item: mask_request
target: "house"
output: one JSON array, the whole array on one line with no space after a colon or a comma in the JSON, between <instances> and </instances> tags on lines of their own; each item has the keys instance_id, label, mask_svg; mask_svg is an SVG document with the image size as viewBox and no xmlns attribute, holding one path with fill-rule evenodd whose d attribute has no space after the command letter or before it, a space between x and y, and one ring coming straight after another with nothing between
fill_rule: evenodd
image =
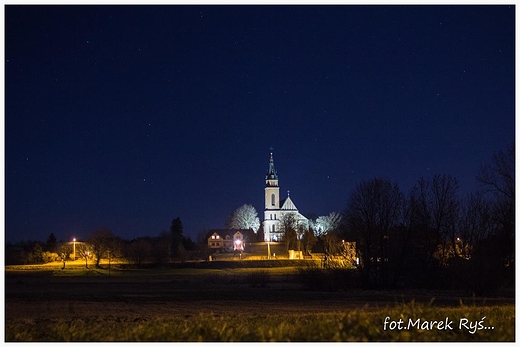
<instances>
[{"instance_id":1,"label":"house","mask_svg":"<svg viewBox=\"0 0 520 347\"><path fill-rule=\"evenodd\" d=\"M257 241L256 235L252 229L211 229L206 236L209 249L215 252L222 252L247 251L247 245Z\"/></svg>"}]
</instances>

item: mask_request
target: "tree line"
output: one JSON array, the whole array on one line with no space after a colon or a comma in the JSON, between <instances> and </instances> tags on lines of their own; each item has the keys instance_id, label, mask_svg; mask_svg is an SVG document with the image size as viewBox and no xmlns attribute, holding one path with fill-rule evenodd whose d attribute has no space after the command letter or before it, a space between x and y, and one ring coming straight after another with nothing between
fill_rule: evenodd
<instances>
[{"instance_id":1,"label":"tree line","mask_svg":"<svg viewBox=\"0 0 520 347\"><path fill-rule=\"evenodd\" d=\"M185 260L197 253L204 258L206 250L190 238L183 235L182 220L178 217L173 219L169 231L162 231L157 237L140 237L130 240L125 240L113 233L110 229L102 227L94 231L84 240L79 240L63 242L58 242L54 234L50 234L46 242L32 241L22 242L16 245L6 244L6 265L13 264L39 264L57 261L62 261L64 269L68 261L80 259L85 261L85 267L89 269L89 265L97 268L101 267L100 262L103 258L109 260L119 258L124 258L138 266L148 263L159 265L172 260Z\"/></svg>"},{"instance_id":2,"label":"tree line","mask_svg":"<svg viewBox=\"0 0 520 347\"><path fill-rule=\"evenodd\" d=\"M498 290L502 285L514 285L515 233L515 180L514 175L515 151L513 142L506 149L494 155L491 162L482 166L476 177L481 189L461 198L458 193L459 184L457 179L449 175L436 175L429 179L420 178L406 196L397 184L385 179L378 178L361 182L352 191L342 217L342 222L334 232L342 238L355 241L360 262L359 270L363 284L370 287L393 287L402 286L413 287L470 289L478 294L487 294Z\"/></svg>"}]
</instances>

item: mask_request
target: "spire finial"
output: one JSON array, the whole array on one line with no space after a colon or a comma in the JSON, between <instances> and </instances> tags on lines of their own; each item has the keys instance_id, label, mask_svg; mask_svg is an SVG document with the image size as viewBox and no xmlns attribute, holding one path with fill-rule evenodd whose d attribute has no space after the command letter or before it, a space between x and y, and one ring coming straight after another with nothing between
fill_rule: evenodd
<instances>
[{"instance_id":1,"label":"spire finial","mask_svg":"<svg viewBox=\"0 0 520 347\"><path fill-rule=\"evenodd\" d=\"M289 198L290 192L290 190L287 190L287 195Z\"/></svg>"}]
</instances>

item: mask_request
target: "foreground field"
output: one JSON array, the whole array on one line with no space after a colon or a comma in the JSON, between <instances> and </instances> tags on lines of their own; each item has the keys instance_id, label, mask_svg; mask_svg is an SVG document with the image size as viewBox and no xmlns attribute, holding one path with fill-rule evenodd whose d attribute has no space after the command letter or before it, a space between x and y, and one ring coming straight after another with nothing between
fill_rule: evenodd
<instances>
[{"instance_id":1,"label":"foreground field","mask_svg":"<svg viewBox=\"0 0 520 347\"><path fill-rule=\"evenodd\" d=\"M451 293L417 292L374 292L370 291L334 292L315 292L302 290L293 267L257 269L194 269L112 270L88 270L79 267L62 270L58 268L29 268L6 268L5 285L6 341L514 341L514 298L499 298L489 299L465 297ZM251 286L251 276L255 271L270 275L264 286ZM423 325L431 321L443 321L444 326L439 329L439 323ZM398 320L403 319L401 326L406 328L399 329Z\"/></svg>"}]
</instances>

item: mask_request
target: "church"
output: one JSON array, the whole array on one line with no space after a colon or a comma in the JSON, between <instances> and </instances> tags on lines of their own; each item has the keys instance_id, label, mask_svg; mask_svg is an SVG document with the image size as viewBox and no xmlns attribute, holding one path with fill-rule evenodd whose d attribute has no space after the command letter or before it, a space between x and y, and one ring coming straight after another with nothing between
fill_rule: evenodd
<instances>
[{"instance_id":1,"label":"church","mask_svg":"<svg viewBox=\"0 0 520 347\"><path fill-rule=\"evenodd\" d=\"M274 166L273 154L271 150L268 171L265 180L266 184L265 189L265 203L263 227L265 241L282 241L284 236L284 231L281 222L286 215L293 214L298 224L303 224L308 228L308 219L300 213L294 203L289 196L289 190L287 193L287 198L280 200L280 189L278 183L278 176Z\"/></svg>"}]
</instances>

